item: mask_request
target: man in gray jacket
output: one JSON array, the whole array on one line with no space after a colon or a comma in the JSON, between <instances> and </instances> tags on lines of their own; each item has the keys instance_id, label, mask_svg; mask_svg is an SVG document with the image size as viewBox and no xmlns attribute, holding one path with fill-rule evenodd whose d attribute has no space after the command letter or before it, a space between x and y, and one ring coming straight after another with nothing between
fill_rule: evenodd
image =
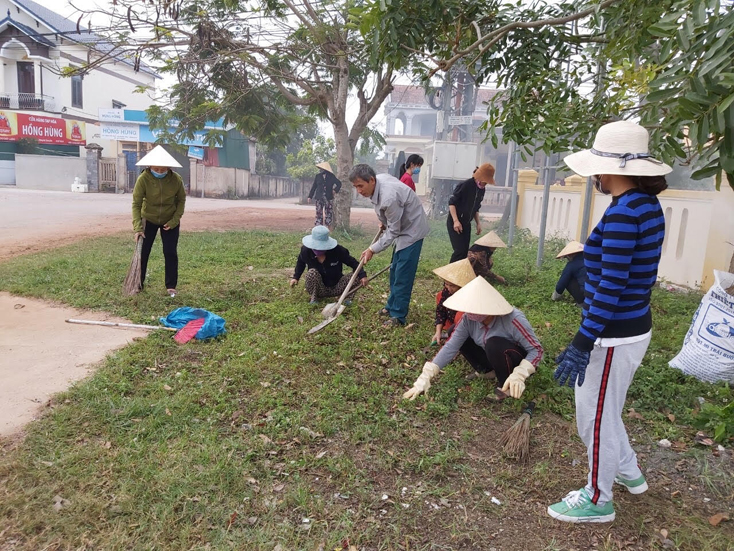
<instances>
[{"instance_id":1,"label":"man in gray jacket","mask_svg":"<svg viewBox=\"0 0 734 551\"><path fill-rule=\"evenodd\" d=\"M371 199L381 226L385 230L381 238L362 253L361 258L366 263L376 254L395 244L390 273L390 292L387 303L380 313L389 317L384 326L405 325L424 237L429 233L429 224L420 200L413 190L391 175L385 174L377 175L371 167L365 164L358 164L350 172L349 179L360 195Z\"/></svg>"}]
</instances>

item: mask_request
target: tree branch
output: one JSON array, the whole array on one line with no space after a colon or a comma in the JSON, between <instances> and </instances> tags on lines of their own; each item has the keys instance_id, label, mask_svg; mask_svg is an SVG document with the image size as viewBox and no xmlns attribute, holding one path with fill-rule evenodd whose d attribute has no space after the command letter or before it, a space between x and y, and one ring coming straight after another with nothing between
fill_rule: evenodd
<instances>
[{"instance_id":1,"label":"tree branch","mask_svg":"<svg viewBox=\"0 0 734 551\"><path fill-rule=\"evenodd\" d=\"M557 26L581 19L621 1L622 0L605 0L598 5L588 8L579 12L562 17L544 19L533 21L516 21L503 26L483 36L466 48L457 52L456 54L447 60L438 61L438 67L429 73L429 77L433 77L438 70L447 71L468 54L478 49L477 59L503 37L513 30L543 27L548 26ZM482 45L486 40L490 40L486 45Z\"/></svg>"}]
</instances>

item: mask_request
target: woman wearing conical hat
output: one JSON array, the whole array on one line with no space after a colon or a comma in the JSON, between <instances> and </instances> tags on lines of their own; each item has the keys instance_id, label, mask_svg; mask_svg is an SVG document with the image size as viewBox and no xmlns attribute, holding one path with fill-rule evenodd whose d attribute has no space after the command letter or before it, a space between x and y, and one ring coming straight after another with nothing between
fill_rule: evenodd
<instances>
[{"instance_id":1,"label":"woman wearing conical hat","mask_svg":"<svg viewBox=\"0 0 734 551\"><path fill-rule=\"evenodd\" d=\"M586 280L586 268L584 264L583 253L583 244L577 241L570 241L556 257L558 259L565 258L567 262L557 283L551 298L555 301L561 300L564 291L568 291L569 294L579 306L583 305L584 299L584 291Z\"/></svg>"},{"instance_id":2,"label":"woman wearing conical hat","mask_svg":"<svg viewBox=\"0 0 734 551\"><path fill-rule=\"evenodd\" d=\"M461 288L473 280L476 276L472 268L470 262L466 259L458 261L433 270L433 273L444 281L444 285L442 289L436 296L435 331L431 345L441 345L443 340L448 333L460 320L462 313L446 308L445 301Z\"/></svg>"},{"instance_id":3,"label":"woman wearing conical hat","mask_svg":"<svg viewBox=\"0 0 734 551\"><path fill-rule=\"evenodd\" d=\"M413 399L430 388L430 380L460 352L479 375L494 371L500 391L517 399L521 397L525 388L525 380L535 372L543 354L543 349L533 330L522 312L512 307L497 290L492 287L484 278L478 276L444 302L446 307L464 313L447 342L431 362L425 364L421 374L410 389L403 395L404 399Z\"/></svg>"},{"instance_id":4,"label":"woman wearing conical hat","mask_svg":"<svg viewBox=\"0 0 734 551\"><path fill-rule=\"evenodd\" d=\"M171 169L182 166L159 144L135 165L146 167L137 179L133 193L132 211L135 240L144 239L141 254L141 284L145 279L148 260L156 235L160 231L165 262L165 283L168 295L175 298L178 278L178 261L177 248L180 226L180 220L184 212L186 195L182 177Z\"/></svg>"},{"instance_id":5,"label":"woman wearing conical hat","mask_svg":"<svg viewBox=\"0 0 734 551\"><path fill-rule=\"evenodd\" d=\"M490 232L478 239L469 249L467 257L471 263L473 269L476 275L484 277L491 283L495 283L506 284L505 278L499 275L495 274L492 270L494 263L493 254L497 248L506 248L505 244L501 239L494 231Z\"/></svg>"},{"instance_id":6,"label":"woman wearing conical hat","mask_svg":"<svg viewBox=\"0 0 734 551\"><path fill-rule=\"evenodd\" d=\"M334 195L340 191L342 184L340 180L332 173L331 165L327 162L323 162L316 165L320 172L315 176L313 184L307 199L309 203L314 199L316 210L315 226L325 225L330 231L333 230L333 205Z\"/></svg>"}]
</instances>

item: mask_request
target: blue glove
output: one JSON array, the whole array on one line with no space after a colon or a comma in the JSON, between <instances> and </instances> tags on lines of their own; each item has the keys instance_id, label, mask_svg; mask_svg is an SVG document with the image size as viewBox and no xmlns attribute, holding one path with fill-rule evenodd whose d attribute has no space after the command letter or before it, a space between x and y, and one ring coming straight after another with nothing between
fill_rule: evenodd
<instances>
[{"instance_id":1,"label":"blue glove","mask_svg":"<svg viewBox=\"0 0 734 551\"><path fill-rule=\"evenodd\" d=\"M554 374L554 377L562 387L565 384L570 387L574 387L578 378L578 386L582 386L585 378L585 372L589 362L590 356L590 352L581 351L571 343L556 359L558 366Z\"/></svg>"}]
</instances>

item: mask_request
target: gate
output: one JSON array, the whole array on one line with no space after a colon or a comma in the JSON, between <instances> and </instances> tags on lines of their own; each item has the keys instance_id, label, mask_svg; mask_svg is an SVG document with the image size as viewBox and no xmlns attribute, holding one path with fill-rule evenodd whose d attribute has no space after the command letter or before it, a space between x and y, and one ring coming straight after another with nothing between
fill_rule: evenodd
<instances>
[{"instance_id":1,"label":"gate","mask_svg":"<svg viewBox=\"0 0 734 551\"><path fill-rule=\"evenodd\" d=\"M117 161L113 158L100 158L99 165L99 179L100 191L114 191L117 186Z\"/></svg>"}]
</instances>

